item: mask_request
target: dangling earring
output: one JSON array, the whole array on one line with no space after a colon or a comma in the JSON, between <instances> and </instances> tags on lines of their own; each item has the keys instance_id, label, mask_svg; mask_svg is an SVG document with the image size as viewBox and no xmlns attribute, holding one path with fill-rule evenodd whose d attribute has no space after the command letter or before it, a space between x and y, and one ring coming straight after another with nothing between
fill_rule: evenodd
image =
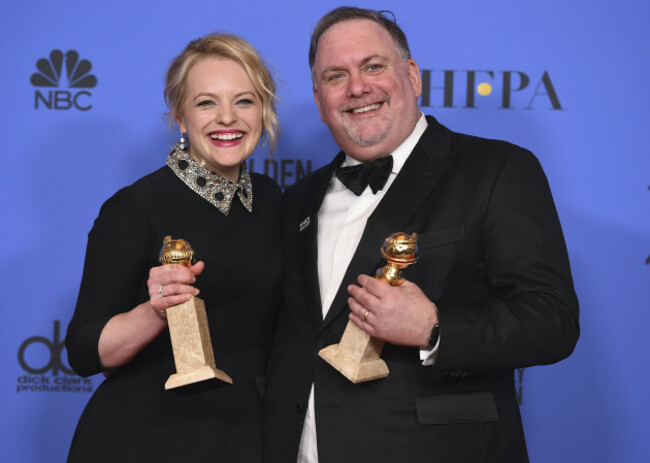
<instances>
[{"instance_id":1,"label":"dangling earring","mask_svg":"<svg viewBox=\"0 0 650 463\"><path fill-rule=\"evenodd\" d=\"M260 137L261 146L264 147L266 144L266 138L267 140L266 132L264 131L262 131Z\"/></svg>"},{"instance_id":2,"label":"dangling earring","mask_svg":"<svg viewBox=\"0 0 650 463\"><path fill-rule=\"evenodd\" d=\"M179 147L181 150L185 150L187 146L186 134L185 133L181 133L181 137L179 141Z\"/></svg>"}]
</instances>

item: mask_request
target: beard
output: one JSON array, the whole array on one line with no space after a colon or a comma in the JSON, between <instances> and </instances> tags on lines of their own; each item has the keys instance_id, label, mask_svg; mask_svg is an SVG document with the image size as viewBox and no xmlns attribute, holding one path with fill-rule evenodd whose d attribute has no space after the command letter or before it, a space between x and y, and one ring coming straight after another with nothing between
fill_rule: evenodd
<instances>
[{"instance_id":1,"label":"beard","mask_svg":"<svg viewBox=\"0 0 650 463\"><path fill-rule=\"evenodd\" d=\"M374 145L379 143L386 139L392 129L393 123L392 111L389 105L386 113L379 119L374 119L367 121L356 122L348 120L345 116L346 111L351 107L359 107L378 101L375 98L368 102L358 101L352 102L345 105L340 109L343 114L343 127L349 137L357 144L364 147ZM385 93L379 101L386 105L390 104L390 97Z\"/></svg>"},{"instance_id":2,"label":"beard","mask_svg":"<svg viewBox=\"0 0 650 463\"><path fill-rule=\"evenodd\" d=\"M377 130L374 130L370 133L366 133L365 127L361 127L362 124L353 124L349 122L344 122L344 128L348 136L356 143L361 146L371 146L379 143L386 139L389 134L392 127L392 122L390 119L386 118L380 122L382 126Z\"/></svg>"}]
</instances>

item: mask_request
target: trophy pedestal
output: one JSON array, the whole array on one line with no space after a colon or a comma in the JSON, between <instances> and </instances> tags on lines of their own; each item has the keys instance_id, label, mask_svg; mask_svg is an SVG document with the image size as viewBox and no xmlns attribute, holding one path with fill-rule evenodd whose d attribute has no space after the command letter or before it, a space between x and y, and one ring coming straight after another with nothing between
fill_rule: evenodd
<instances>
[{"instance_id":1,"label":"trophy pedestal","mask_svg":"<svg viewBox=\"0 0 650 463\"><path fill-rule=\"evenodd\" d=\"M165 389L167 390L188 385L207 380L216 379L232 384L232 379L224 372L209 365L205 365L187 373L182 374L178 373L171 375L165 383Z\"/></svg>"},{"instance_id":2,"label":"trophy pedestal","mask_svg":"<svg viewBox=\"0 0 650 463\"><path fill-rule=\"evenodd\" d=\"M319 351L319 355L354 384L386 377L389 373L387 365L380 357L384 342L372 337L349 320L339 344L329 346ZM392 286L399 286L404 281L401 277L401 270L416 262L418 250L417 241L417 234L408 235L402 232L397 232L386 238L381 248L381 254L389 263L375 273L375 278ZM364 318L369 314L366 310Z\"/></svg>"},{"instance_id":3,"label":"trophy pedestal","mask_svg":"<svg viewBox=\"0 0 650 463\"><path fill-rule=\"evenodd\" d=\"M372 337L352 322L349 321L339 344L331 345L319 351L319 355L353 383L359 383L387 377L389 373L387 365L380 357L384 342Z\"/></svg>"},{"instance_id":4,"label":"trophy pedestal","mask_svg":"<svg viewBox=\"0 0 650 463\"><path fill-rule=\"evenodd\" d=\"M204 303L200 298L192 297L189 301L168 308L166 312L167 316L175 364L177 372L169 377L165 385L166 390L183 386L206 380L217 379L232 384L232 379L224 372L216 368L213 350L207 320Z\"/></svg>"}]
</instances>

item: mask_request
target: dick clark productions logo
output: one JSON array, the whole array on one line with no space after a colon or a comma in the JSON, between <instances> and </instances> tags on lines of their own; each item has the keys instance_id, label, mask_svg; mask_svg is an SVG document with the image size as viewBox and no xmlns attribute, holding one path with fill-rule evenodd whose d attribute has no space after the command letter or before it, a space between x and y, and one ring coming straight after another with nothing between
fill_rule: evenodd
<instances>
[{"instance_id":1,"label":"dick clark productions logo","mask_svg":"<svg viewBox=\"0 0 650 463\"><path fill-rule=\"evenodd\" d=\"M61 337L60 330L60 321L54 321L52 339L42 336L33 336L23 341L18 350L18 361L25 374L20 376L17 380L16 392L93 392L93 384L91 379L78 377L70 368L63 363L62 354L64 347L64 341Z\"/></svg>"},{"instance_id":2,"label":"dick clark productions logo","mask_svg":"<svg viewBox=\"0 0 650 463\"><path fill-rule=\"evenodd\" d=\"M31 84L42 89L35 90L35 109L39 109L42 105L48 109L67 110L74 108L83 111L87 111L93 107L88 100L92 95L89 91L84 89L94 88L97 84L97 78L90 73L92 66L90 61L86 59L79 59L78 51L70 50L64 53L60 50L56 49L51 51L49 58L42 58L37 61L36 66L39 71L32 74L30 80ZM60 89L65 85L70 90ZM65 77L62 76L65 69Z\"/></svg>"}]
</instances>

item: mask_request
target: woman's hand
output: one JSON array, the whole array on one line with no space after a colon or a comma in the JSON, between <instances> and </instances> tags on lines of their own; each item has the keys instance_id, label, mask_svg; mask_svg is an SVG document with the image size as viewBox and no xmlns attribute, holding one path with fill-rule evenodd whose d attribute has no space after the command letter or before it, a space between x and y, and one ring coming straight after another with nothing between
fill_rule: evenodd
<instances>
[{"instance_id":1,"label":"woman's hand","mask_svg":"<svg viewBox=\"0 0 650 463\"><path fill-rule=\"evenodd\" d=\"M148 286L151 306L162 318L166 318L166 308L188 301L191 297L199 294L199 290L191 285L196 282L196 277L201 274L204 268L204 262L200 261L189 268L179 264L170 264L153 267L150 271L148 282Z\"/></svg>"},{"instance_id":2,"label":"woman's hand","mask_svg":"<svg viewBox=\"0 0 650 463\"><path fill-rule=\"evenodd\" d=\"M116 315L107 322L100 336L98 350L101 361L104 367L110 369L119 367L129 362L146 346L152 342L167 325L165 310L169 307L186 301L200 292L191 285L196 281L196 277L203 271L204 263L200 262L189 268L176 264L172 264L151 268L148 284L150 300L139 305L127 312Z\"/></svg>"}]
</instances>

